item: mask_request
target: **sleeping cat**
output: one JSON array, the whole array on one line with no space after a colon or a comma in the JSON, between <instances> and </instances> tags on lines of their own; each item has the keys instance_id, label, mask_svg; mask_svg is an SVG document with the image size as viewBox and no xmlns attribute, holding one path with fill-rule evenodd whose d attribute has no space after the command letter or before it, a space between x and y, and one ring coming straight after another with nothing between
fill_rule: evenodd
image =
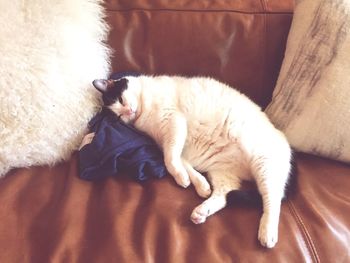
<instances>
[{"instance_id":1,"label":"sleeping cat","mask_svg":"<svg viewBox=\"0 0 350 263\"><path fill-rule=\"evenodd\" d=\"M93 84L102 93L104 104L119 116L121 120L150 135L158 144L164 152L165 165L178 184L186 188L191 182L199 195L208 199L194 209L191 215L191 219L195 224L203 223L208 217L226 206L226 196L230 191L239 189L242 180L254 180L262 197L263 205L263 212L260 222L258 237L262 245L271 248L276 244L278 237L278 226L281 201L290 170L291 149L284 135L273 126L260 108L244 95L232 88L211 78L199 77L189 78L174 76L132 76L114 80L95 80ZM202 174L206 172L212 187L212 192L208 182Z\"/></svg>"}]
</instances>

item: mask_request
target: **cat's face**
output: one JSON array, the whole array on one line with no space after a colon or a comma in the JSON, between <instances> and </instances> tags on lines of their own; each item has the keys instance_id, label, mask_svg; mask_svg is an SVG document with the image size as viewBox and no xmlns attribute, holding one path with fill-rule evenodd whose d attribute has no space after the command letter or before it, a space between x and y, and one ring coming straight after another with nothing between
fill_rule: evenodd
<instances>
[{"instance_id":1,"label":"cat's face","mask_svg":"<svg viewBox=\"0 0 350 263\"><path fill-rule=\"evenodd\" d=\"M138 108L139 101L138 100L138 96L136 90L129 87L129 79L124 78L117 80L94 80L93 84L97 90L101 91L104 105L111 109L123 122L128 123L133 123L139 115Z\"/></svg>"}]
</instances>

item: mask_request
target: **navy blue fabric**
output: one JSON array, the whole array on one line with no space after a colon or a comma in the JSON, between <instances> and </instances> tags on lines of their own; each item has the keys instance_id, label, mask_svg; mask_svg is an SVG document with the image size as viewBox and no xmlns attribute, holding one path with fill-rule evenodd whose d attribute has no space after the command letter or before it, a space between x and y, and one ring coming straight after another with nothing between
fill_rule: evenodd
<instances>
[{"instance_id":1,"label":"navy blue fabric","mask_svg":"<svg viewBox=\"0 0 350 263\"><path fill-rule=\"evenodd\" d=\"M91 143L84 146L79 152L79 174L81 179L92 180L104 177L118 174L118 172L125 172L133 178L142 181L152 177L160 178L166 175L167 171L164 164L162 152L153 140L145 134L124 123L112 112L106 108L96 115L89 123L90 132L94 132L95 135ZM110 76L114 79L118 79L126 75L136 75L137 73L133 74L129 73L120 73Z\"/></svg>"},{"instance_id":2,"label":"navy blue fabric","mask_svg":"<svg viewBox=\"0 0 350 263\"><path fill-rule=\"evenodd\" d=\"M118 174L118 172L125 172L133 178L143 181L151 177L161 178L166 175L167 171L164 164L162 152L153 140L146 135L119 120L116 115L107 109L104 109L93 118L90 123L90 132L95 132L95 135L91 143L84 146L79 152L79 174L81 179L92 180L104 177Z\"/></svg>"}]
</instances>

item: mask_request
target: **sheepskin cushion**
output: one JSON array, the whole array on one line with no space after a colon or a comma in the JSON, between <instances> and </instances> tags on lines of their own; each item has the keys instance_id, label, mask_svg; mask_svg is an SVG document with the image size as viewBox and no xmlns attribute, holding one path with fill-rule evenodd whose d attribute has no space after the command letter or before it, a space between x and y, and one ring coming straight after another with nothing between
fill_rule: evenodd
<instances>
[{"instance_id":1,"label":"sheepskin cushion","mask_svg":"<svg viewBox=\"0 0 350 263\"><path fill-rule=\"evenodd\" d=\"M273 100L266 110L271 119L281 130L285 132L290 142L297 150L320 155L343 161L350 162L350 49L350 5L348 0L302 0L296 7L292 24L288 39L286 52L282 67L273 96Z\"/></svg>"},{"instance_id":2,"label":"sheepskin cushion","mask_svg":"<svg viewBox=\"0 0 350 263\"><path fill-rule=\"evenodd\" d=\"M109 30L104 20L104 11L101 0L61 0L55 1L39 0L25 1L15 0L10 2L0 1L0 143L0 175L4 175L11 168L33 165L52 164L61 160L67 159L80 143L88 122L96 111L99 103L97 94L91 86L91 81L96 78L103 78L108 75L109 67L109 50L104 44Z\"/></svg>"}]
</instances>

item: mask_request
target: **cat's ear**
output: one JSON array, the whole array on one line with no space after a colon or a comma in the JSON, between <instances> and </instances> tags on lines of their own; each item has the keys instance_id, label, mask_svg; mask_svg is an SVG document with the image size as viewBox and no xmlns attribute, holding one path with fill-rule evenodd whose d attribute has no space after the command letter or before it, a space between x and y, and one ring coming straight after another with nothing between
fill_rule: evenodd
<instances>
[{"instance_id":1,"label":"cat's ear","mask_svg":"<svg viewBox=\"0 0 350 263\"><path fill-rule=\"evenodd\" d=\"M114 80L110 79L109 80L103 79L97 79L93 81L93 83L94 87L102 93L106 93L108 90L112 89L119 92L120 93L126 89L128 84L128 80L126 78L122 78L118 80Z\"/></svg>"},{"instance_id":2,"label":"cat's ear","mask_svg":"<svg viewBox=\"0 0 350 263\"><path fill-rule=\"evenodd\" d=\"M110 84L108 80L104 79L97 79L92 82L94 83L92 83L95 88L102 93L103 93L107 92L110 87Z\"/></svg>"}]
</instances>

